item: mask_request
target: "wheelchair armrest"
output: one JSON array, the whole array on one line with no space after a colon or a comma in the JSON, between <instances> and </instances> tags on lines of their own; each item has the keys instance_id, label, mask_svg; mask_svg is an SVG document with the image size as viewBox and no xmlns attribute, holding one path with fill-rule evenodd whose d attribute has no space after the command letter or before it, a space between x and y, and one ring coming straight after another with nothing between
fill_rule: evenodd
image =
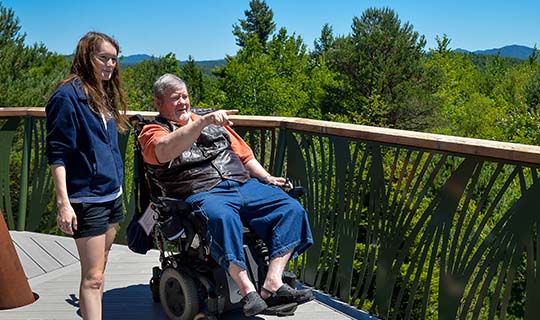
<instances>
[{"instance_id":1,"label":"wheelchair armrest","mask_svg":"<svg viewBox=\"0 0 540 320\"><path fill-rule=\"evenodd\" d=\"M191 206L183 200L169 197L158 197L153 199L153 202L156 207L159 214L157 219L162 233L168 240L175 240L182 235L185 231L184 229L192 230L186 224L186 219L183 217L187 217L191 211Z\"/></svg>"},{"instance_id":2,"label":"wheelchair armrest","mask_svg":"<svg viewBox=\"0 0 540 320\"><path fill-rule=\"evenodd\" d=\"M305 188L301 186L294 186L290 179L287 176L285 184L279 187L284 191L291 197L295 199L299 199L301 197L305 195ZM269 182L267 177L263 179L259 179L260 182L264 184L277 186L278 185Z\"/></svg>"},{"instance_id":3,"label":"wheelchair armrest","mask_svg":"<svg viewBox=\"0 0 540 320\"><path fill-rule=\"evenodd\" d=\"M291 197L297 199L305 195L305 188L301 186L296 186L286 191Z\"/></svg>"}]
</instances>

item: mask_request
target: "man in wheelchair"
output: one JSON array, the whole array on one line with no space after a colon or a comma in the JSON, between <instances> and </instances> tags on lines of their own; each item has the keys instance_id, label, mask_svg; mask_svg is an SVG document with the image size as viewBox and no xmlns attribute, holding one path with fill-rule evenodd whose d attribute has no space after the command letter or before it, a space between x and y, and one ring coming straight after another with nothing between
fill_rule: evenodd
<instances>
[{"instance_id":1,"label":"man in wheelchair","mask_svg":"<svg viewBox=\"0 0 540 320\"><path fill-rule=\"evenodd\" d=\"M138 139L146 167L153 184L157 186L161 196L182 199L191 206L193 210L207 221L207 237L211 255L220 266L226 270L239 288L245 317L261 313L273 306L290 303L300 304L312 299L313 295L310 289L296 289L283 283L282 276L289 260L304 252L313 242L307 216L303 207L280 188L287 182L284 178L271 176L255 158L251 150L238 134L231 129L228 117L238 110L219 110L199 116L191 112L189 96L186 85L181 79L171 74L164 74L154 84L154 104L159 113L155 120L143 127ZM259 292L249 276L243 246L243 234L245 224L262 239L268 248L269 262L268 270Z\"/></svg>"}]
</instances>

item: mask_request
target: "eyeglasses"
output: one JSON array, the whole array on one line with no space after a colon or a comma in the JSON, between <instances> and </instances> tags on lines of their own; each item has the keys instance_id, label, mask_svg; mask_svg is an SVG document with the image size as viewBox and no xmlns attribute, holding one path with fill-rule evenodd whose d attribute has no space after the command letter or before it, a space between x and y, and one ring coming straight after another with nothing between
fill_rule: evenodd
<instances>
[{"instance_id":1,"label":"eyeglasses","mask_svg":"<svg viewBox=\"0 0 540 320\"><path fill-rule=\"evenodd\" d=\"M95 55L96 59L97 59L104 64L107 64L110 60L113 65L116 65L118 61L117 57L113 57L104 55Z\"/></svg>"}]
</instances>

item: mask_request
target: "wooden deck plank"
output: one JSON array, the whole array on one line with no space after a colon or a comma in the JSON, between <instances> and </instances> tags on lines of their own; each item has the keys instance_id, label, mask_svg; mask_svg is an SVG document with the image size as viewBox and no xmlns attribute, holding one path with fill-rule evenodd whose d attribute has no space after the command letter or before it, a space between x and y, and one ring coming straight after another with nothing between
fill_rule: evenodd
<instances>
[{"instance_id":1,"label":"wooden deck plank","mask_svg":"<svg viewBox=\"0 0 540 320\"><path fill-rule=\"evenodd\" d=\"M103 319L128 320L166 319L160 304L153 302L148 283L151 276L152 267L159 264L159 253L155 250L150 251L146 256L133 253L125 246L113 245L107 265L105 287L103 299ZM34 277L29 280L33 292L39 295L39 299L32 304L11 310L0 310L0 319L18 320L23 319L53 319L57 320L80 319L78 299L78 287L80 279L80 270L78 262ZM344 314L316 301L312 301L299 307L294 316L285 318L289 320L319 320L326 319L339 320L356 318ZM25 237L31 238L40 243L44 241L55 242L63 245L75 241L67 237L50 236L26 232L15 232L18 243L29 244L21 239ZM222 315L220 319L227 320L247 319L239 311ZM277 320L275 316L256 316L249 319L256 320ZM29 258L25 260L21 258L21 262L26 270Z\"/></svg>"},{"instance_id":2,"label":"wooden deck plank","mask_svg":"<svg viewBox=\"0 0 540 320\"><path fill-rule=\"evenodd\" d=\"M78 259L78 253L75 242L72 237L66 235L66 236L51 235L38 233L33 233L23 232L26 237L30 237L35 240L39 242L44 241L50 241L52 240L62 247L72 255ZM15 234L20 232L10 231L10 234Z\"/></svg>"},{"instance_id":3,"label":"wooden deck plank","mask_svg":"<svg viewBox=\"0 0 540 320\"><path fill-rule=\"evenodd\" d=\"M58 241L54 240L45 240L33 238L34 242L35 241L45 250L57 261L63 266L67 266L77 262L78 264L79 260L78 256L79 255L75 256L71 253L63 246ZM70 241L74 242L73 240Z\"/></svg>"},{"instance_id":4,"label":"wooden deck plank","mask_svg":"<svg viewBox=\"0 0 540 320\"><path fill-rule=\"evenodd\" d=\"M26 276L29 279L36 277L45 273L45 270L43 269L16 243L14 243L14 246Z\"/></svg>"},{"instance_id":5,"label":"wooden deck plank","mask_svg":"<svg viewBox=\"0 0 540 320\"><path fill-rule=\"evenodd\" d=\"M49 253L30 237L22 233L12 233L12 240L40 267L47 272L57 269L61 268L62 264L51 255Z\"/></svg>"}]
</instances>

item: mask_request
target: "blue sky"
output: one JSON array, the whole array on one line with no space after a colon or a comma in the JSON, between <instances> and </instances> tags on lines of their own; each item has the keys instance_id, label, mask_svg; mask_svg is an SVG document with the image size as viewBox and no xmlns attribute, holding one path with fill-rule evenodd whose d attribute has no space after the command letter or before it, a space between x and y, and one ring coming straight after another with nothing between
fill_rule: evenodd
<instances>
[{"instance_id":1,"label":"blue sky","mask_svg":"<svg viewBox=\"0 0 540 320\"><path fill-rule=\"evenodd\" d=\"M219 59L235 54L238 49L232 31L232 25L245 18L244 11L249 9L249 0L157 0L153 1L139 0L91 0L87 1L71 0L0 0L3 6L13 9L27 38L27 44L42 43L50 50L63 54L72 54L78 39L88 31L97 31L109 34L119 41L123 55L144 54L160 56L173 52L179 60L186 60L190 54L196 61ZM540 0L521 0L517 1L499 0L406 1L348 0L321 1L317 0L267 0L266 2L273 11L277 28L285 27L290 34L300 35L309 48L313 48L313 41L319 37L323 24L330 23L336 35L350 34L353 17L361 17L362 12L369 7L389 7L395 10L402 22L408 22L414 26L414 30L426 37L427 43L426 49L436 46L435 37L447 34L451 40L450 47L471 50L498 48L507 45L515 44L540 47Z\"/></svg>"}]
</instances>

